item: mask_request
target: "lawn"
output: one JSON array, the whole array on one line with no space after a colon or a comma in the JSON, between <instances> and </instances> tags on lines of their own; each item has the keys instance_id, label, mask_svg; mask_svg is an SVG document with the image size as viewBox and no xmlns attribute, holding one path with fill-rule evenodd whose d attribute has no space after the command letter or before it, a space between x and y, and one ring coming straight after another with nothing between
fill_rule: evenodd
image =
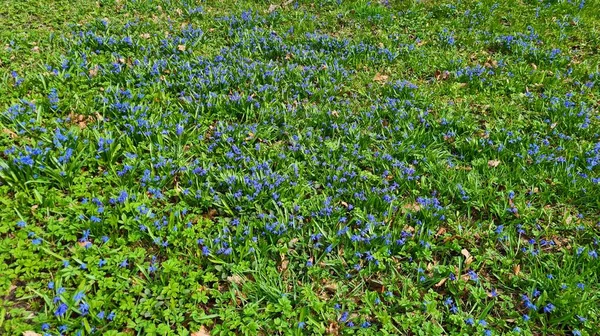
<instances>
[{"instance_id":1,"label":"lawn","mask_svg":"<svg viewBox=\"0 0 600 336\"><path fill-rule=\"evenodd\" d=\"M218 0L0 0L0 335L598 335L600 315L600 6L599 0L411 1L294 0L282 2Z\"/></svg>"}]
</instances>

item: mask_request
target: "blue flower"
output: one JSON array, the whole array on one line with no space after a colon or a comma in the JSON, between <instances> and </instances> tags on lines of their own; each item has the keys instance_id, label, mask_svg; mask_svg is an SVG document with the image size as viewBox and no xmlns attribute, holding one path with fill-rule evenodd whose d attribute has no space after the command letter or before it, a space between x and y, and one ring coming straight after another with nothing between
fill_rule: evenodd
<instances>
[{"instance_id":1,"label":"blue flower","mask_svg":"<svg viewBox=\"0 0 600 336\"><path fill-rule=\"evenodd\" d=\"M65 303L61 303L55 311L54 315L58 317L63 317L66 313L68 309L68 307Z\"/></svg>"},{"instance_id":2,"label":"blue flower","mask_svg":"<svg viewBox=\"0 0 600 336\"><path fill-rule=\"evenodd\" d=\"M77 302L83 299L85 296L84 292L80 291L76 293L73 299L74 299L75 302Z\"/></svg>"}]
</instances>

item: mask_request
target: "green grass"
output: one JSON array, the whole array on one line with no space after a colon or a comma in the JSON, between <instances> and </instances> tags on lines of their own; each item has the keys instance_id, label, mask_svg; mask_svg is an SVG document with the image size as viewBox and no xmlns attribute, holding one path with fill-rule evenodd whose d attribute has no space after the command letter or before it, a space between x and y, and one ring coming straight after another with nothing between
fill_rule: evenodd
<instances>
[{"instance_id":1,"label":"green grass","mask_svg":"<svg viewBox=\"0 0 600 336\"><path fill-rule=\"evenodd\" d=\"M99 335L339 335L595 335L599 324L600 282L600 114L600 22L597 1L438 2L434 1L299 1L276 3L261 1L4 1L0 1L0 271L0 334Z\"/></svg>"}]
</instances>

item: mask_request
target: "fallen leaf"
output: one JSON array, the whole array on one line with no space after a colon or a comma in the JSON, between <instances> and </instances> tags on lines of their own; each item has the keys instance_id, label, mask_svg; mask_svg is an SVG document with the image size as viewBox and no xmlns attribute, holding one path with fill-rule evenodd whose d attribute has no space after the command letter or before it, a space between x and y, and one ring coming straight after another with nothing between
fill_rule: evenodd
<instances>
[{"instance_id":1,"label":"fallen leaf","mask_svg":"<svg viewBox=\"0 0 600 336\"><path fill-rule=\"evenodd\" d=\"M438 236L444 235L447 231L448 230L444 227L441 227L436 234Z\"/></svg>"},{"instance_id":2,"label":"fallen leaf","mask_svg":"<svg viewBox=\"0 0 600 336\"><path fill-rule=\"evenodd\" d=\"M150 38L150 34L148 33L143 33L145 34L141 34L140 37L146 39Z\"/></svg>"},{"instance_id":3,"label":"fallen leaf","mask_svg":"<svg viewBox=\"0 0 600 336\"><path fill-rule=\"evenodd\" d=\"M91 77L95 77L98 73L99 70L97 66L89 70L89 76Z\"/></svg>"},{"instance_id":4,"label":"fallen leaf","mask_svg":"<svg viewBox=\"0 0 600 336\"><path fill-rule=\"evenodd\" d=\"M434 285L434 287L440 287L444 285L447 280L447 278L442 278L439 282Z\"/></svg>"},{"instance_id":5,"label":"fallen leaf","mask_svg":"<svg viewBox=\"0 0 600 336\"><path fill-rule=\"evenodd\" d=\"M323 288L327 291L333 293L335 293L337 290L338 289L337 284L333 283L329 283L323 286Z\"/></svg>"},{"instance_id":6,"label":"fallen leaf","mask_svg":"<svg viewBox=\"0 0 600 336\"><path fill-rule=\"evenodd\" d=\"M338 335L339 333L339 327L337 323L332 321L326 329L326 333L330 335Z\"/></svg>"},{"instance_id":7,"label":"fallen leaf","mask_svg":"<svg viewBox=\"0 0 600 336\"><path fill-rule=\"evenodd\" d=\"M280 264L279 270L280 272L284 272L288 269L289 261L286 257L285 254L280 254L281 263Z\"/></svg>"},{"instance_id":8,"label":"fallen leaf","mask_svg":"<svg viewBox=\"0 0 600 336\"><path fill-rule=\"evenodd\" d=\"M25 331L21 334L24 336L42 336L42 335L33 331Z\"/></svg>"},{"instance_id":9,"label":"fallen leaf","mask_svg":"<svg viewBox=\"0 0 600 336\"><path fill-rule=\"evenodd\" d=\"M406 204L402 207L405 209L415 211L420 211L421 207L419 203L415 202L415 203Z\"/></svg>"},{"instance_id":10,"label":"fallen leaf","mask_svg":"<svg viewBox=\"0 0 600 336\"><path fill-rule=\"evenodd\" d=\"M199 330L199 331L191 333L191 336L210 336L210 332L205 328L207 327L201 326Z\"/></svg>"},{"instance_id":11,"label":"fallen leaf","mask_svg":"<svg viewBox=\"0 0 600 336\"><path fill-rule=\"evenodd\" d=\"M233 284L239 285L243 282L243 278L240 276L235 274L231 276L229 276L227 277L227 281L231 282L229 283L235 283Z\"/></svg>"},{"instance_id":12,"label":"fallen leaf","mask_svg":"<svg viewBox=\"0 0 600 336\"><path fill-rule=\"evenodd\" d=\"M184 45L178 45L177 49L180 51L182 51L182 52L186 50L186 46Z\"/></svg>"},{"instance_id":13,"label":"fallen leaf","mask_svg":"<svg viewBox=\"0 0 600 336\"><path fill-rule=\"evenodd\" d=\"M381 73L377 73L374 77L373 80L381 83L386 82L389 77L390 76L379 74Z\"/></svg>"},{"instance_id":14,"label":"fallen leaf","mask_svg":"<svg viewBox=\"0 0 600 336\"><path fill-rule=\"evenodd\" d=\"M465 258L465 265L468 266L472 263L474 259L473 258L470 254L468 250L467 249L463 249L462 248L461 253Z\"/></svg>"},{"instance_id":15,"label":"fallen leaf","mask_svg":"<svg viewBox=\"0 0 600 336\"><path fill-rule=\"evenodd\" d=\"M520 273L521 268L519 264L518 264L513 267L513 271L516 276L518 276Z\"/></svg>"},{"instance_id":16,"label":"fallen leaf","mask_svg":"<svg viewBox=\"0 0 600 336\"><path fill-rule=\"evenodd\" d=\"M339 112L335 110L331 112L331 115L335 117L339 117Z\"/></svg>"},{"instance_id":17,"label":"fallen leaf","mask_svg":"<svg viewBox=\"0 0 600 336\"><path fill-rule=\"evenodd\" d=\"M272 13L274 11L279 7L277 6L279 5L271 4L268 9L268 13Z\"/></svg>"},{"instance_id":18,"label":"fallen leaf","mask_svg":"<svg viewBox=\"0 0 600 336\"><path fill-rule=\"evenodd\" d=\"M491 168L497 167L501 162L502 161L496 160L489 160L488 162L488 166Z\"/></svg>"},{"instance_id":19,"label":"fallen leaf","mask_svg":"<svg viewBox=\"0 0 600 336\"><path fill-rule=\"evenodd\" d=\"M18 137L17 133L16 133L9 129L5 128L3 129L3 133L7 134L11 139L17 138Z\"/></svg>"},{"instance_id":20,"label":"fallen leaf","mask_svg":"<svg viewBox=\"0 0 600 336\"><path fill-rule=\"evenodd\" d=\"M445 70L443 72L439 70L436 70L434 74L435 79L438 80L445 80L449 78L449 72Z\"/></svg>"}]
</instances>

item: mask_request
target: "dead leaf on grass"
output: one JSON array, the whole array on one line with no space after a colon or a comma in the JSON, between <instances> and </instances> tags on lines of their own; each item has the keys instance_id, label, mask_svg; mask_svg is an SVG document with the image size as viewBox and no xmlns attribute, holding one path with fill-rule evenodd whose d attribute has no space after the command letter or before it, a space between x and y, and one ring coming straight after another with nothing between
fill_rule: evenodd
<instances>
[{"instance_id":1,"label":"dead leaf on grass","mask_svg":"<svg viewBox=\"0 0 600 336\"><path fill-rule=\"evenodd\" d=\"M9 129L5 128L3 129L3 133L7 134L11 139L14 139L18 137L17 133L16 133Z\"/></svg>"},{"instance_id":2,"label":"dead leaf on grass","mask_svg":"<svg viewBox=\"0 0 600 336\"><path fill-rule=\"evenodd\" d=\"M467 249L463 249L462 248L461 253L465 258L465 265L468 266L472 263L474 259L471 255Z\"/></svg>"},{"instance_id":3,"label":"dead leaf on grass","mask_svg":"<svg viewBox=\"0 0 600 336\"><path fill-rule=\"evenodd\" d=\"M373 80L378 82L383 83L387 81L389 77L389 76L378 73L374 76Z\"/></svg>"},{"instance_id":4,"label":"dead leaf on grass","mask_svg":"<svg viewBox=\"0 0 600 336\"><path fill-rule=\"evenodd\" d=\"M497 167L501 162L500 160L489 160L488 162L488 166L491 168Z\"/></svg>"},{"instance_id":5,"label":"dead leaf on grass","mask_svg":"<svg viewBox=\"0 0 600 336\"><path fill-rule=\"evenodd\" d=\"M191 333L191 336L210 336L210 332L205 328L207 327L201 326L199 330L196 332Z\"/></svg>"},{"instance_id":6,"label":"dead leaf on grass","mask_svg":"<svg viewBox=\"0 0 600 336\"><path fill-rule=\"evenodd\" d=\"M442 278L439 282L434 285L434 287L438 288L444 285L447 280L447 278Z\"/></svg>"},{"instance_id":7,"label":"dead leaf on grass","mask_svg":"<svg viewBox=\"0 0 600 336\"><path fill-rule=\"evenodd\" d=\"M42 336L42 335L33 331L25 331L21 334L24 336Z\"/></svg>"},{"instance_id":8,"label":"dead leaf on grass","mask_svg":"<svg viewBox=\"0 0 600 336\"><path fill-rule=\"evenodd\" d=\"M231 282L229 283L235 283L233 284L239 285L243 282L243 278L241 276L237 275L227 276L227 281Z\"/></svg>"}]
</instances>

